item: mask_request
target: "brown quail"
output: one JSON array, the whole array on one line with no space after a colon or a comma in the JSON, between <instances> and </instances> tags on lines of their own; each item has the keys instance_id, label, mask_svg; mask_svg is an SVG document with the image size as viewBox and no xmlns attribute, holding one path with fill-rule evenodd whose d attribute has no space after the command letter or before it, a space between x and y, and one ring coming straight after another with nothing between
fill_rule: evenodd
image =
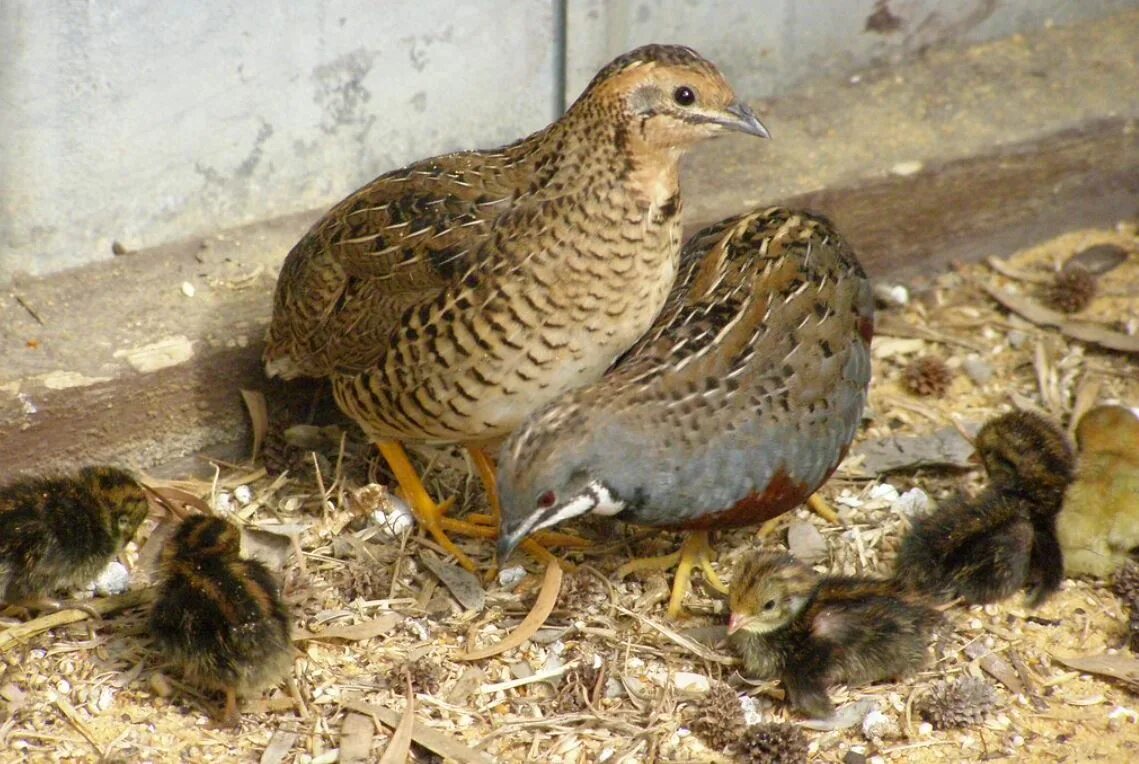
<instances>
[{"instance_id":1,"label":"brown quail","mask_svg":"<svg viewBox=\"0 0 1139 764\"><path fill-rule=\"evenodd\" d=\"M403 452L400 441L469 445L483 479L493 483L493 466L477 447L507 435L534 409L573 387L592 382L645 332L661 308L675 278L680 242L679 158L699 141L731 130L766 138L767 131L712 64L687 47L648 45L621 56L602 69L561 119L527 138L499 149L456 153L427 159L381 176L333 207L288 254L280 274L264 360L268 375L331 377L337 401L379 446L420 519L433 536L469 570L473 563L445 536L445 529L494 536L494 528L465 525L442 517L444 507L431 501Z\"/></svg>"},{"instance_id":2,"label":"brown quail","mask_svg":"<svg viewBox=\"0 0 1139 764\"><path fill-rule=\"evenodd\" d=\"M960 597L971 603L981 604L1005 599L1026 586L1031 587L1029 603L1035 607L1058 589L1063 576L1062 552L1056 537L1056 520L1066 488L1073 476L1074 456L1063 432L1052 421L1031 412L1017 411L989 420L978 433L974 444L990 483L977 497L954 496L929 514L918 518L902 540L896 564L896 577L906 586L944 600Z\"/></svg>"},{"instance_id":3,"label":"brown quail","mask_svg":"<svg viewBox=\"0 0 1139 764\"><path fill-rule=\"evenodd\" d=\"M161 654L180 669L187 681L204 689L225 692L225 705L218 715L221 723L235 727L239 722L237 699L285 679L292 666L292 648L289 636L290 616L271 573L259 561L240 558L240 534L236 527L222 519L203 515L190 515L178 527L162 549L160 589L151 609L149 629Z\"/></svg>"},{"instance_id":4,"label":"brown quail","mask_svg":"<svg viewBox=\"0 0 1139 764\"><path fill-rule=\"evenodd\" d=\"M1057 518L1057 536L1063 552L1065 571L1072 575L1108 576L1129 561L1139 548L1139 418L1133 410L1120 406L1097 406L1082 416L1075 431L1079 448L1078 465L1074 480L1065 493L1062 510Z\"/></svg>"},{"instance_id":5,"label":"brown quail","mask_svg":"<svg viewBox=\"0 0 1139 764\"><path fill-rule=\"evenodd\" d=\"M0 602L28 608L59 607L49 596L57 590L76 588L94 579L131 539L148 512L148 502L142 486L127 472L113 467L91 466L80 470L73 476L21 479L0 489Z\"/></svg>"},{"instance_id":6,"label":"brown quail","mask_svg":"<svg viewBox=\"0 0 1139 764\"><path fill-rule=\"evenodd\" d=\"M833 714L833 705L827 694L827 684L843 682L854 686L903 676L923 666L934 628L943 620L937 610L920 601L904 597L892 581L838 576L818 576L813 570L786 554L753 552L740 563L731 585L728 632L731 645L740 654L746 674L763 679L780 678L794 707L813 717L826 718Z\"/></svg>"},{"instance_id":7,"label":"brown quail","mask_svg":"<svg viewBox=\"0 0 1139 764\"><path fill-rule=\"evenodd\" d=\"M841 460L859 424L869 380L873 301L869 282L852 251L823 217L775 207L730 218L696 233L683 249L679 278L663 311L646 336L598 383L571 392L532 415L503 446L498 470L502 504L499 561L528 533L591 512L636 524L696 531L677 554L660 561L678 566L669 612L677 616L693 565L699 565L712 585L723 589L710 564L709 530L758 524L800 505L825 481Z\"/></svg>"}]
</instances>

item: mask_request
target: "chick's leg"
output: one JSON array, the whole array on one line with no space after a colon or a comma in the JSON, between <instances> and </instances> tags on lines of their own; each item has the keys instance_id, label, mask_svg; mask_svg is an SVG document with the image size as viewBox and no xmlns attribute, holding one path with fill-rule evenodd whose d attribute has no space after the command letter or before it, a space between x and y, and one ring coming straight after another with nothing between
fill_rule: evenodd
<instances>
[{"instance_id":1,"label":"chick's leg","mask_svg":"<svg viewBox=\"0 0 1139 764\"><path fill-rule=\"evenodd\" d=\"M711 564L716 555L709 543L709 531L697 531L690 534L677 552L659 557L635 559L621 566L616 574L619 578L623 578L633 572L676 569L667 613L670 618L678 618L681 612L683 599L689 590L692 570L697 567L702 571L708 584L721 593L727 593L728 589L722 582Z\"/></svg>"}]
</instances>

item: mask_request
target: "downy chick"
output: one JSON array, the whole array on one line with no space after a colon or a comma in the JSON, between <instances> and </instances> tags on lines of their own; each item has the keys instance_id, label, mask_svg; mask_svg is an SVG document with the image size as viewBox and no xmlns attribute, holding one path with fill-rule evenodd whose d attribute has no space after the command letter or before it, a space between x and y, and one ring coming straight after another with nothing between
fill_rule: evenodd
<instances>
[{"instance_id":1,"label":"downy chick","mask_svg":"<svg viewBox=\"0 0 1139 764\"><path fill-rule=\"evenodd\" d=\"M975 498L958 493L928 515L917 518L903 539L895 565L899 585L947 601L959 596L973 605L1003 600L1029 585L1029 605L1036 607L1058 589L1063 576L1062 552L1056 537L1055 524L1065 489L1073 477L1074 457L1064 434L1053 422L1032 412L1017 411L989 420L975 437L975 449L990 482Z\"/></svg>"},{"instance_id":2,"label":"downy chick","mask_svg":"<svg viewBox=\"0 0 1139 764\"><path fill-rule=\"evenodd\" d=\"M1139 419L1132 410L1121 406L1099 406L1086 413L1077 425L1076 436L1079 452L1076 477L1066 492L1062 510L1057 520L1057 533L1064 557L1065 571L1071 575L1109 576L1130 559L1132 551L1139 547Z\"/></svg>"},{"instance_id":3,"label":"downy chick","mask_svg":"<svg viewBox=\"0 0 1139 764\"><path fill-rule=\"evenodd\" d=\"M162 550L160 588L150 616L150 629L160 652L180 669L188 682L208 691L224 691L225 703L218 720L229 727L240 723L236 697L250 695L285 679L292 666L289 611L281 598L276 581L262 563L240 557L240 533L235 526L219 518L195 514L185 519Z\"/></svg>"},{"instance_id":4,"label":"downy chick","mask_svg":"<svg viewBox=\"0 0 1139 764\"><path fill-rule=\"evenodd\" d=\"M72 476L29 478L19 480L0 489L0 602L31 609L58 608L61 604L49 598L55 591L78 588L95 578L132 538L148 511L148 502L142 486L127 472L110 466L88 466Z\"/></svg>"},{"instance_id":5,"label":"downy chick","mask_svg":"<svg viewBox=\"0 0 1139 764\"><path fill-rule=\"evenodd\" d=\"M821 576L785 553L757 553L743 559L731 583L728 639L743 661L746 674L759 678L781 678L793 706L813 718L827 718L835 709L826 691L829 684L859 685L906 675L924 665L933 628L941 622L941 615L928 605L899 596L892 581L838 576Z\"/></svg>"}]
</instances>

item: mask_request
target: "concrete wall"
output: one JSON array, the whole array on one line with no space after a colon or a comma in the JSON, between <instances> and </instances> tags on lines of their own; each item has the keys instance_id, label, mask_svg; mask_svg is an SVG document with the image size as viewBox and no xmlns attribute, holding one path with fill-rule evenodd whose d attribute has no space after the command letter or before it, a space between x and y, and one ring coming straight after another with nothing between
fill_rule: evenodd
<instances>
[{"instance_id":1,"label":"concrete wall","mask_svg":"<svg viewBox=\"0 0 1139 764\"><path fill-rule=\"evenodd\" d=\"M783 92L813 75L846 73L872 62L905 56L946 40L988 38L1139 6L1139 0L800 0L420 0L409 2L354 0L151 2L143 0L0 1L0 284L16 272L43 273L111 256L111 241L139 248L268 217L328 205L377 174L415 158L457 148L501 144L543 126L612 55L649 40L691 44L723 66L741 93L756 98Z\"/></svg>"}]
</instances>

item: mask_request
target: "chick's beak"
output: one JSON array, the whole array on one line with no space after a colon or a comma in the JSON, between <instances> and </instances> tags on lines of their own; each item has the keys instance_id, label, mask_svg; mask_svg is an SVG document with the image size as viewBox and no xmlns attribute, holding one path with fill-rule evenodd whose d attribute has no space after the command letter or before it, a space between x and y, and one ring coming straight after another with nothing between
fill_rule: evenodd
<instances>
[{"instance_id":1,"label":"chick's beak","mask_svg":"<svg viewBox=\"0 0 1139 764\"><path fill-rule=\"evenodd\" d=\"M730 615L727 627L727 634L730 635L739 630L742 626L744 621L744 617L736 613L729 614Z\"/></svg>"},{"instance_id":2,"label":"chick's beak","mask_svg":"<svg viewBox=\"0 0 1139 764\"><path fill-rule=\"evenodd\" d=\"M728 115L717 122L726 128L762 138L771 138L770 134L766 127L762 124L751 108L741 101L736 101L725 109Z\"/></svg>"}]
</instances>

